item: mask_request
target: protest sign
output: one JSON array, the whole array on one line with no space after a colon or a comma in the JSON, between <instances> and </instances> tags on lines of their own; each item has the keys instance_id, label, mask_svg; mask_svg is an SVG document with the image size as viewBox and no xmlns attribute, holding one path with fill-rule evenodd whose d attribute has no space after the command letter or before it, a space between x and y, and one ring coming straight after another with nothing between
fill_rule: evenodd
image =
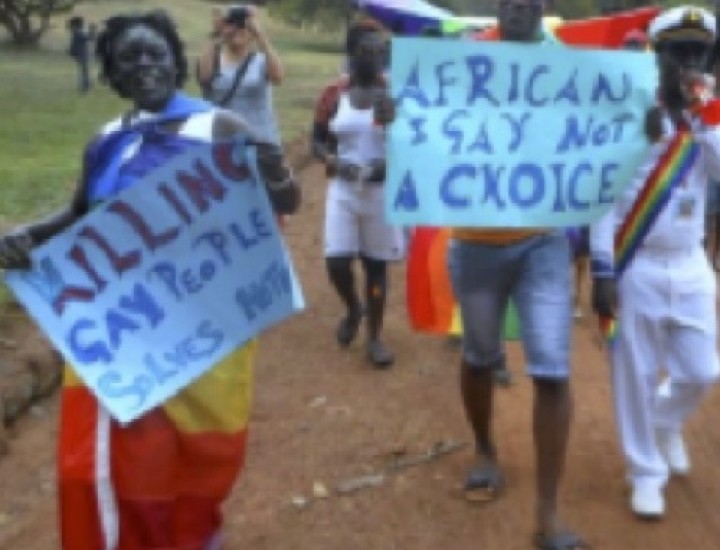
<instances>
[{"instance_id":1,"label":"protest sign","mask_svg":"<svg viewBox=\"0 0 720 550\"><path fill-rule=\"evenodd\" d=\"M404 225L542 227L587 224L607 210L623 186L628 182L649 147L643 132L645 112L653 103L657 79L653 56L647 53L572 49L558 44L527 44L410 38L392 40L392 94L397 102L397 116L389 131L389 166L386 201L389 221Z\"/></svg>"},{"instance_id":2,"label":"protest sign","mask_svg":"<svg viewBox=\"0 0 720 550\"><path fill-rule=\"evenodd\" d=\"M96 208L70 228L33 251L33 270L7 272L6 282L55 345L111 414L121 422L128 422L171 397L244 342L303 307L301 292L278 230L264 186L258 180L252 151L241 142L196 146L157 169L136 184Z\"/></svg>"}]
</instances>

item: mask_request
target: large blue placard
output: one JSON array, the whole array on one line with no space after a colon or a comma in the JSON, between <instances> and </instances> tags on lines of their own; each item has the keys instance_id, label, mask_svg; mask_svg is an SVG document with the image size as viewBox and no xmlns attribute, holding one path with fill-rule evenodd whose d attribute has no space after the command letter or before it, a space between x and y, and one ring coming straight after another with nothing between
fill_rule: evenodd
<instances>
[{"instance_id":1,"label":"large blue placard","mask_svg":"<svg viewBox=\"0 0 720 550\"><path fill-rule=\"evenodd\" d=\"M392 223L413 225L516 227L549 227L587 224L607 210L645 155L648 144L643 132L645 112L654 101L657 78L653 56L647 53L572 49L558 44L524 44L409 38L392 40L392 95L397 101L397 117L389 131L389 170L386 208Z\"/></svg>"},{"instance_id":2,"label":"large blue placard","mask_svg":"<svg viewBox=\"0 0 720 550\"><path fill-rule=\"evenodd\" d=\"M121 422L129 422L176 394L235 348L303 307L303 298L264 188L257 176L252 150L241 142L212 145L198 145L159 168L144 179L97 208L67 230L33 251L33 270L7 272L6 282L37 322L107 409Z\"/></svg>"}]
</instances>

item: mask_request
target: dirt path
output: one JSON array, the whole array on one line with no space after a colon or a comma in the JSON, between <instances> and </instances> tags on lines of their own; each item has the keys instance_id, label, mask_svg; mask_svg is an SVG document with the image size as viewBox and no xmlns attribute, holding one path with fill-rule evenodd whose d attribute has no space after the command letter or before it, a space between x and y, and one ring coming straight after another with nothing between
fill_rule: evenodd
<instances>
[{"instance_id":1,"label":"dirt path","mask_svg":"<svg viewBox=\"0 0 720 550\"><path fill-rule=\"evenodd\" d=\"M341 352L334 343L333 330L342 310L327 284L320 253L324 182L316 166L304 170L305 201L301 214L291 221L287 234L309 305L306 313L264 335L257 369L256 392L247 467L227 507L228 550L439 550L509 550L530 548L534 467L530 435L531 385L521 372L522 357L516 344L509 345L510 365L516 376L516 385L500 392L496 407L499 450L509 484L503 498L490 505L472 506L463 502L458 487L473 456L470 448L387 477L381 486L337 497L332 490L339 481L379 471L397 455L419 455L439 441L469 442L470 434L463 417L457 389L458 351L448 348L439 338L411 333L405 321L402 265L393 269L392 305L385 333L399 360L390 372L374 372L364 361L360 344ZM612 419L606 362L593 344L588 324L576 324L574 360L575 419L563 499L567 522L582 532L596 549L645 550L717 549L720 545L720 527L716 525L720 503L720 475L716 474L720 450L720 392L716 391L689 426L688 436L694 468L689 480L673 480L668 491L669 509L665 522L651 524L635 521L627 511L623 475ZM0 550L52 550L58 548L53 480L54 444L58 403L56 397L42 404L16 426L10 454L0 461ZM311 497L314 482L327 486L332 495L299 509L292 502L293 497Z\"/></svg>"}]
</instances>

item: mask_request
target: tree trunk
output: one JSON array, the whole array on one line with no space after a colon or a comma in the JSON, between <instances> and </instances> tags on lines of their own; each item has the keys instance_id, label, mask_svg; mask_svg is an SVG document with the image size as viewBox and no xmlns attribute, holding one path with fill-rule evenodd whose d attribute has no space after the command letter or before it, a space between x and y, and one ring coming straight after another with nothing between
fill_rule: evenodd
<instances>
[{"instance_id":1,"label":"tree trunk","mask_svg":"<svg viewBox=\"0 0 720 550\"><path fill-rule=\"evenodd\" d=\"M78 0L0 0L0 25L5 28L13 44L20 47L35 47L48 29L51 15L71 9Z\"/></svg>"}]
</instances>

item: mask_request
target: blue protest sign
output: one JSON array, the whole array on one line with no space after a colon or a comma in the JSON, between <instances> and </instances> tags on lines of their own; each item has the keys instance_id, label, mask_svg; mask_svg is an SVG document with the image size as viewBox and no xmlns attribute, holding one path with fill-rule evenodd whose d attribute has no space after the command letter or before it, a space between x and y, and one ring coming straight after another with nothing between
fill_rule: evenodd
<instances>
[{"instance_id":1,"label":"blue protest sign","mask_svg":"<svg viewBox=\"0 0 720 550\"><path fill-rule=\"evenodd\" d=\"M241 143L227 143L212 146L199 144L151 173L143 180L92 211L66 231L34 250L32 271L6 273L6 281L21 302L110 413L121 422L129 422L176 394L235 348L303 307L302 295L280 235L263 185L258 181L252 152Z\"/></svg>"},{"instance_id":2,"label":"blue protest sign","mask_svg":"<svg viewBox=\"0 0 720 550\"><path fill-rule=\"evenodd\" d=\"M393 97L397 100L397 117L389 131L389 169L386 204L389 221L404 225L526 227L585 225L606 211L643 158L648 146L643 130L645 112L654 101L657 78L653 55L634 52L571 49L557 44L525 44L408 38L393 40L391 81Z\"/></svg>"}]
</instances>

